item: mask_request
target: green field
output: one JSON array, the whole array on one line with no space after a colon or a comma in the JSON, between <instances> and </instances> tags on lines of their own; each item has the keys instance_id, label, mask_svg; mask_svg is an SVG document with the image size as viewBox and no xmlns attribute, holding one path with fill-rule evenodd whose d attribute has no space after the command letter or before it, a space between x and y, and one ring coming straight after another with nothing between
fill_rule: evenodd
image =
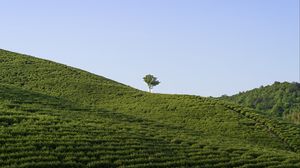
<instances>
[{"instance_id":1,"label":"green field","mask_svg":"<svg viewBox=\"0 0 300 168\"><path fill-rule=\"evenodd\" d=\"M300 126L255 111L251 109L217 99L188 95L152 94L138 90L112 80L74 68L44 60L3 50L0 51L0 167L7 168L27 168L78 167L82 168L111 167L242 167L283 167L300 167Z\"/></svg>"}]
</instances>

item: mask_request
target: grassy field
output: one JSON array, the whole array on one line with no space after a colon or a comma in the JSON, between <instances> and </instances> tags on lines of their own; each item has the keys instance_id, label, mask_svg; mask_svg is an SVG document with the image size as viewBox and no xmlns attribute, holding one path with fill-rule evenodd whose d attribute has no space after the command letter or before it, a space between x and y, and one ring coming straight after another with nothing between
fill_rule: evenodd
<instances>
[{"instance_id":1,"label":"grassy field","mask_svg":"<svg viewBox=\"0 0 300 168\"><path fill-rule=\"evenodd\" d=\"M300 127L238 105L211 98L187 95L150 94L102 77L74 68L48 61L3 50L0 51L0 167L11 168L85 167L212 167L300 167Z\"/></svg>"}]
</instances>

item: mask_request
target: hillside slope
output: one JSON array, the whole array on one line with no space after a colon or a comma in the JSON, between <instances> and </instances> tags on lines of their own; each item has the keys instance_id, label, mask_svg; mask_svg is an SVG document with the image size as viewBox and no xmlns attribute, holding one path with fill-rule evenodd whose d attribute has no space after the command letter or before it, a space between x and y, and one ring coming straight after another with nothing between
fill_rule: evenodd
<instances>
[{"instance_id":1,"label":"hillside slope","mask_svg":"<svg viewBox=\"0 0 300 168\"><path fill-rule=\"evenodd\" d=\"M0 145L0 166L9 168L16 167L300 167L300 130L299 126L283 122L258 114L252 110L228 103L213 99L186 95L149 94L99 76L63 65L7 51L0 50Z\"/></svg>"},{"instance_id":2,"label":"hillside slope","mask_svg":"<svg viewBox=\"0 0 300 168\"><path fill-rule=\"evenodd\" d=\"M300 123L300 83L291 83L285 82L281 83L276 81L273 85L257 88L246 92L242 92L236 95L228 97L222 97L222 99L228 100L239 104L245 106L255 109L262 112L287 119L296 123Z\"/></svg>"},{"instance_id":3,"label":"hillside slope","mask_svg":"<svg viewBox=\"0 0 300 168\"><path fill-rule=\"evenodd\" d=\"M89 73L75 68L45 60L32 57L3 50L0 50L0 82L6 84L12 85L30 90L39 91L54 96L64 97L72 100L77 103L92 104L106 98L105 96L112 96L119 93L128 91L132 92L136 90L129 87L106 78Z\"/></svg>"}]
</instances>

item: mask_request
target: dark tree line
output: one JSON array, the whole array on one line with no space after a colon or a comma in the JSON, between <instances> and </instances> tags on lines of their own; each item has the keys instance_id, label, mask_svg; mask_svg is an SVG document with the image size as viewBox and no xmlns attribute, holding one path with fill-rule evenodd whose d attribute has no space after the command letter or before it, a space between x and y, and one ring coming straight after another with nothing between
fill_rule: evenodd
<instances>
[{"instance_id":1,"label":"dark tree line","mask_svg":"<svg viewBox=\"0 0 300 168\"><path fill-rule=\"evenodd\" d=\"M262 86L259 88L251 90L252 91L242 92L233 96L222 96L222 99L230 100L241 105L247 106L266 113L281 117L287 118L295 122L300 122L300 83L291 83L287 82L279 83L281 82L276 82L269 86Z\"/></svg>"}]
</instances>

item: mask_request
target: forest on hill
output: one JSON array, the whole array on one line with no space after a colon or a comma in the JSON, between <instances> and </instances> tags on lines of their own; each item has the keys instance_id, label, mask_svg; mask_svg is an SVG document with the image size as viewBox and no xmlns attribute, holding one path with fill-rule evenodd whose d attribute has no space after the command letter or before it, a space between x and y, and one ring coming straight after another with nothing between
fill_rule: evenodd
<instances>
[{"instance_id":1,"label":"forest on hill","mask_svg":"<svg viewBox=\"0 0 300 168\"><path fill-rule=\"evenodd\" d=\"M280 117L286 119L295 123L300 123L300 84L295 82L291 83L287 82L274 82L274 84L267 86L262 86L259 88L244 92L240 92L239 94L231 96L224 96L220 99L228 100L239 104L243 106L246 106L273 116Z\"/></svg>"}]
</instances>

